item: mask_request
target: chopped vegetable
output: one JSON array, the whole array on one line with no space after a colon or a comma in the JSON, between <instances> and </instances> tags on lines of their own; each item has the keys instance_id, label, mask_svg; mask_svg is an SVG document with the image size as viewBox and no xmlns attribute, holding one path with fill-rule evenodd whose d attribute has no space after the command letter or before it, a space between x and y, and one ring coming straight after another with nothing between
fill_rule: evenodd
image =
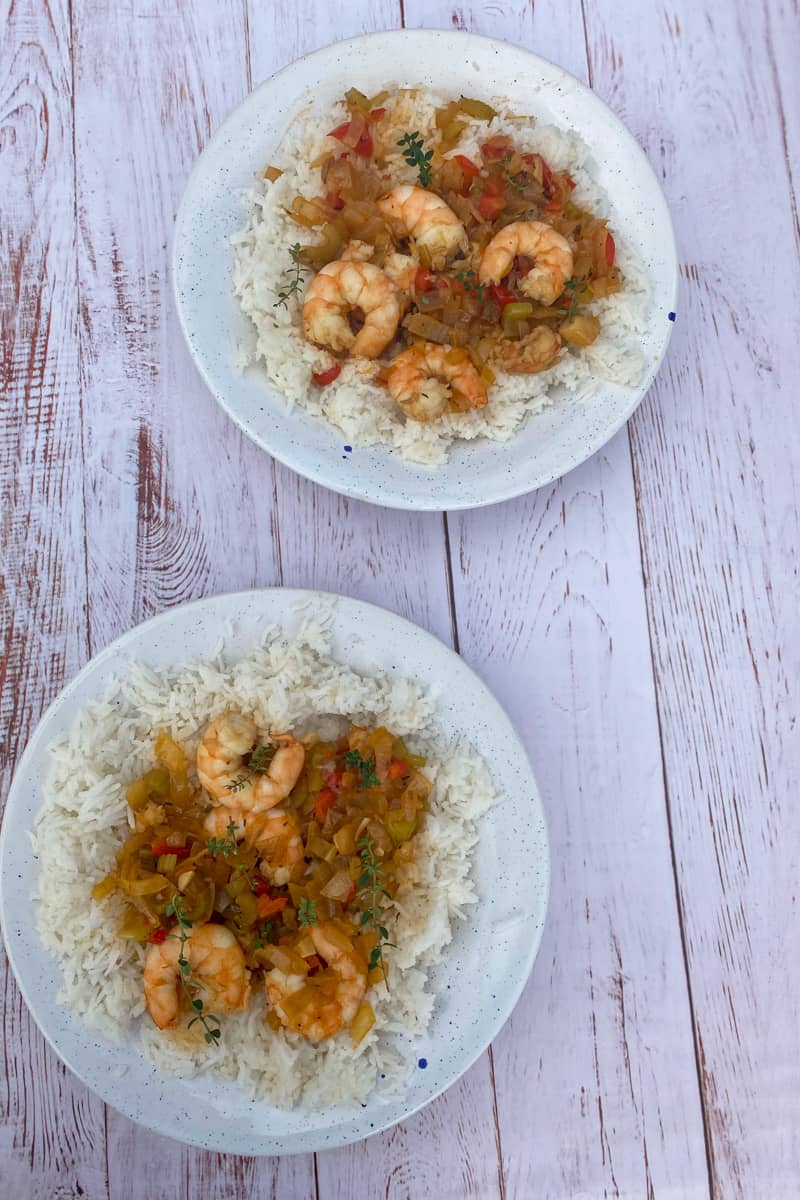
<instances>
[{"instance_id":1,"label":"chopped vegetable","mask_svg":"<svg viewBox=\"0 0 800 1200\"><path fill-rule=\"evenodd\" d=\"M462 96L458 103L458 108L467 115L480 120L490 121L497 116L497 112L489 105L479 100L472 99Z\"/></svg>"},{"instance_id":2,"label":"chopped vegetable","mask_svg":"<svg viewBox=\"0 0 800 1200\"><path fill-rule=\"evenodd\" d=\"M518 298L505 284L492 284L489 289L492 296L496 303L502 307L511 303L517 302Z\"/></svg>"},{"instance_id":3,"label":"chopped vegetable","mask_svg":"<svg viewBox=\"0 0 800 1200\"><path fill-rule=\"evenodd\" d=\"M332 382L338 377L341 372L341 364L337 362L322 372L312 372L312 379L314 383L321 387L325 386Z\"/></svg>"},{"instance_id":4,"label":"chopped vegetable","mask_svg":"<svg viewBox=\"0 0 800 1200\"><path fill-rule=\"evenodd\" d=\"M322 824L329 809L335 805L337 797L335 792L329 788L324 788L316 797L314 808L315 816L318 822Z\"/></svg>"},{"instance_id":5,"label":"chopped vegetable","mask_svg":"<svg viewBox=\"0 0 800 1200\"><path fill-rule=\"evenodd\" d=\"M484 193L480 198L478 202L478 208L482 218L487 221L493 221L506 207L506 199L502 196L497 196Z\"/></svg>"},{"instance_id":6,"label":"chopped vegetable","mask_svg":"<svg viewBox=\"0 0 800 1200\"><path fill-rule=\"evenodd\" d=\"M152 843L151 848L152 854L156 857L163 855L174 855L178 861L187 858L190 854L190 847L174 844L165 840L163 841L156 841Z\"/></svg>"},{"instance_id":7,"label":"chopped vegetable","mask_svg":"<svg viewBox=\"0 0 800 1200\"><path fill-rule=\"evenodd\" d=\"M256 908L258 917L262 919L270 917L283 911L289 902L287 896L275 897L271 897L264 895L258 897L256 901Z\"/></svg>"},{"instance_id":8,"label":"chopped vegetable","mask_svg":"<svg viewBox=\"0 0 800 1200\"><path fill-rule=\"evenodd\" d=\"M375 1022L375 1015L371 1005L367 1002L363 1001L356 1013L351 1026L351 1032L352 1042L354 1047L358 1046L373 1026Z\"/></svg>"},{"instance_id":9,"label":"chopped vegetable","mask_svg":"<svg viewBox=\"0 0 800 1200\"><path fill-rule=\"evenodd\" d=\"M459 166L464 174L470 178L476 178L480 173L480 167L465 155L458 154L454 156L454 160Z\"/></svg>"},{"instance_id":10,"label":"chopped vegetable","mask_svg":"<svg viewBox=\"0 0 800 1200\"><path fill-rule=\"evenodd\" d=\"M600 332L600 322L596 316L589 314L579 314L568 318L559 327L559 332L562 338L571 344L582 348L594 343Z\"/></svg>"}]
</instances>

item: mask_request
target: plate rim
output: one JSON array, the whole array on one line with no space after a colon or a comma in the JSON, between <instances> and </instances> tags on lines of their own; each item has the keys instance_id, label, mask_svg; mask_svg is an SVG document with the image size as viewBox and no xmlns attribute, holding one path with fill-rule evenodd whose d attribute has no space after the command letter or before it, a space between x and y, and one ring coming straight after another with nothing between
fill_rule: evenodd
<instances>
[{"instance_id":1,"label":"plate rim","mask_svg":"<svg viewBox=\"0 0 800 1200\"><path fill-rule=\"evenodd\" d=\"M476 1051L466 1056L465 1065L432 1091L430 1095L407 1108L402 1115L385 1121L377 1120L370 1132L339 1135L333 1141L320 1145L312 1141L294 1149L252 1148L239 1154L282 1157L332 1150L363 1141L407 1121L457 1083L492 1044L510 1018L532 974L547 923L550 904L552 877L551 847L545 806L527 749L515 725L496 696L474 668L459 653L433 633L404 616L375 603L327 590L272 585L206 595L166 609L127 629L90 658L50 701L32 730L10 780L0 830L0 933L14 981L36 1026L55 1055L94 1096L140 1127L199 1149L224 1152L224 1148L192 1135L192 1126L182 1130L181 1135L158 1128L155 1116L152 1123L131 1115L105 1095L87 1081L78 1063L58 1046L50 1030L43 1025L17 963L7 907L4 864L6 860L7 817L14 799L18 780L27 762L38 752L35 743L42 739L48 721L76 692L81 682L117 653L136 634L159 625L168 625L175 615L214 602L258 598L265 602L276 591L296 600L296 609L311 603L335 603L373 611L409 627L418 636L429 639L459 660L481 689L486 705L494 708L505 724L524 757L542 825L542 859L539 867L543 882L541 913L517 983L505 996L496 1017L487 1021L488 1040L479 1037ZM35 932L40 951L51 958L60 972L64 970L53 952L43 947ZM87 1027L81 1015L67 1008L72 1018Z\"/></svg>"},{"instance_id":2,"label":"plate rim","mask_svg":"<svg viewBox=\"0 0 800 1200\"><path fill-rule=\"evenodd\" d=\"M450 496L443 502L428 495L414 500L395 491L389 495L356 486L345 480L335 483L312 463L299 466L294 455L274 448L230 407L223 390L215 385L205 362L200 358L190 334L178 281L178 259L190 211L187 200L200 175L204 157L223 139L232 123L248 105L256 109L258 97L285 73L302 63L342 47L348 47L375 39L416 38L422 40L451 37L522 52L532 60L553 70L602 107L629 145L632 154L652 180L661 207L672 277L668 311L677 312L680 278L678 252L671 212L656 172L640 143L612 108L592 88L558 64L517 43L458 29L425 28L378 30L330 43L297 57L260 82L230 110L197 157L188 175L173 223L170 262L171 291L183 338L193 363L215 401L240 430L264 452L300 476L335 493L381 507L409 511L460 511L481 508L527 495L548 485L580 466L604 447L628 422L651 389L667 355L675 325L669 320L661 353L645 368L642 381L631 393L631 400L609 426L587 436L584 453L559 470L544 471L535 483L526 478L504 487L499 484L491 496L482 496L476 500ZM285 402L283 394L269 384L273 391ZM414 464L408 463L409 471L414 471Z\"/></svg>"}]
</instances>

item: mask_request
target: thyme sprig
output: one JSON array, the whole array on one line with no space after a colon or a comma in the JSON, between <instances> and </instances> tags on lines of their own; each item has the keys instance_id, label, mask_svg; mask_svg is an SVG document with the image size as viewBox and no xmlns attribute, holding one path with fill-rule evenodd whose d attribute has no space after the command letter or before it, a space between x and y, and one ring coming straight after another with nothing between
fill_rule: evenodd
<instances>
[{"instance_id":1,"label":"thyme sprig","mask_svg":"<svg viewBox=\"0 0 800 1200\"><path fill-rule=\"evenodd\" d=\"M396 144L403 149L403 155L408 165L417 169L419 182L423 187L427 187L431 181L431 162L434 150L424 151L424 142L417 131L405 133L402 138L398 140Z\"/></svg>"},{"instance_id":2,"label":"thyme sprig","mask_svg":"<svg viewBox=\"0 0 800 1200\"><path fill-rule=\"evenodd\" d=\"M258 745L252 752L248 764L248 769L256 773L263 773L267 772L277 751L277 746L271 745Z\"/></svg>"},{"instance_id":3,"label":"thyme sprig","mask_svg":"<svg viewBox=\"0 0 800 1200\"><path fill-rule=\"evenodd\" d=\"M165 909L165 915L175 917L179 933L169 935L180 941L178 961L180 983L195 1015L188 1022L188 1029L198 1022L203 1026L205 1042L210 1045L218 1044L221 1036L221 1028L219 1018L215 1014L205 1011L203 1001L197 994L197 985L192 982L191 965L185 954L185 948L191 934L192 924L186 914L180 894L176 892Z\"/></svg>"},{"instance_id":4,"label":"thyme sprig","mask_svg":"<svg viewBox=\"0 0 800 1200\"><path fill-rule=\"evenodd\" d=\"M374 754L365 759L358 750L348 750L344 755L345 765L352 770L358 771L361 777L361 786L365 789L379 786L379 780L375 768L376 764Z\"/></svg>"},{"instance_id":5,"label":"thyme sprig","mask_svg":"<svg viewBox=\"0 0 800 1200\"><path fill-rule=\"evenodd\" d=\"M262 949L271 944L275 929L275 924L271 921L266 921L254 935L252 941L252 945L254 950Z\"/></svg>"},{"instance_id":6,"label":"thyme sprig","mask_svg":"<svg viewBox=\"0 0 800 1200\"><path fill-rule=\"evenodd\" d=\"M225 785L226 790L234 794L241 792L250 782L249 778L245 775L241 774L233 778L229 783Z\"/></svg>"},{"instance_id":7,"label":"thyme sprig","mask_svg":"<svg viewBox=\"0 0 800 1200\"><path fill-rule=\"evenodd\" d=\"M564 286L564 290L570 295L570 303L567 313L567 319L572 318L575 314L579 305L582 303L585 296L589 291L587 276L583 276L568 280Z\"/></svg>"},{"instance_id":8,"label":"thyme sprig","mask_svg":"<svg viewBox=\"0 0 800 1200\"><path fill-rule=\"evenodd\" d=\"M366 833L357 843L361 865L361 873L358 879L358 896L360 901L366 905L361 914L360 925L363 931L370 926L378 935L378 941L371 953L368 965L370 971L380 965L388 991L388 976L383 951L387 947L395 948L395 944L389 940L389 932L383 923L383 910L379 902L382 897L393 899L384 886L385 878L383 869L375 854L374 841Z\"/></svg>"},{"instance_id":9,"label":"thyme sprig","mask_svg":"<svg viewBox=\"0 0 800 1200\"><path fill-rule=\"evenodd\" d=\"M252 891L256 890L250 873L250 869L239 853L239 843L237 839L237 826L232 817L226 827L227 836L220 838L216 837L209 839L206 843L206 850L213 858L219 856L232 859L234 872L244 875Z\"/></svg>"},{"instance_id":10,"label":"thyme sprig","mask_svg":"<svg viewBox=\"0 0 800 1200\"><path fill-rule=\"evenodd\" d=\"M302 279L302 273L308 269L302 264L300 258L303 249L298 241L290 249L290 256L293 264L285 270L283 274L289 276L288 280L284 286L278 293L278 299L274 302L273 307L283 306L288 309L288 302L290 297L298 292Z\"/></svg>"}]
</instances>

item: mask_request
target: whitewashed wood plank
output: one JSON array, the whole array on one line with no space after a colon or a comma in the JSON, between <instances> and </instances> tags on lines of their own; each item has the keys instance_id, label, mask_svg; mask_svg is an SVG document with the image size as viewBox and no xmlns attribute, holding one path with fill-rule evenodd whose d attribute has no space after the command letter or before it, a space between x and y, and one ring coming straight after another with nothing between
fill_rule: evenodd
<instances>
[{"instance_id":1,"label":"whitewashed wood plank","mask_svg":"<svg viewBox=\"0 0 800 1200\"><path fill-rule=\"evenodd\" d=\"M800 480L797 453L796 383L800 366L796 331L800 300L795 207L787 176L787 147L797 147L796 67L799 16L794 5L758 5L653 5L650 21L641 21L637 4L596 4L588 14L588 38L597 89L608 94L660 164L676 222L683 276L676 341L667 370L631 428L666 770L715 1184L719 1196L787 1200L800 1190L800 1097L795 1066L800 1056L800 1006L796 984L800 934L796 913L799 756L795 723L800 647L796 634ZM647 62L648 88L639 88L620 63Z\"/></svg>"},{"instance_id":2,"label":"whitewashed wood plank","mask_svg":"<svg viewBox=\"0 0 800 1200\"><path fill-rule=\"evenodd\" d=\"M174 212L191 165L214 127L247 90L244 10L236 0L221 5L137 3L134 9L83 0L74 4L78 209L82 238L80 258L84 401L87 428L91 611L91 626L95 648L148 614L194 596L279 581L278 558L271 507L274 483L271 463L221 413L191 367L171 305L168 255ZM148 1133L108 1111L110 1197L137 1197L298 1195L313 1193L313 1158L245 1160L201 1153ZM124 61L131 88L108 88L108 64ZM126 131L125 153L119 153L121 129Z\"/></svg>"},{"instance_id":3,"label":"whitewashed wood plank","mask_svg":"<svg viewBox=\"0 0 800 1200\"><path fill-rule=\"evenodd\" d=\"M456 613L462 654L478 668L511 712L527 743L545 795L553 850L553 892L548 928L533 979L511 1021L494 1044L495 1081L508 1195L558 1197L678 1195L697 1198L709 1193L689 1007L673 881L627 437L624 432L582 469L526 500L450 519ZM586 79L587 69L580 3L516 3L491 8L461 5L457 12L459 25L526 45ZM450 8L412 0L405 6L408 23L447 24Z\"/></svg>"},{"instance_id":4,"label":"whitewashed wood plank","mask_svg":"<svg viewBox=\"0 0 800 1200\"><path fill-rule=\"evenodd\" d=\"M85 608L86 600L80 414L78 376L71 90L67 7L58 1L49 8L37 3L0 4L0 170L4 194L0 210L0 524L0 737L0 795L5 797L15 762L45 705L86 659ZM38 1032L20 996L4 954L0 951L4 1056L0 1109L0 1191L18 1198L85 1193L105 1197L105 1136L102 1106L61 1066Z\"/></svg>"},{"instance_id":5,"label":"whitewashed wood plank","mask_svg":"<svg viewBox=\"0 0 800 1200\"><path fill-rule=\"evenodd\" d=\"M283 577L286 584L324 587L382 604L415 620L449 642L451 637L442 519L434 514L397 513L350 501L303 481L277 464L279 524ZM354 1196L392 1195L421 1199L435 1194L494 1197L499 1189L492 1084L486 1055L467 1077L418 1117L395 1130L354 1147L317 1155L320 1200L350 1200ZM299 55L336 39L399 24L399 7L384 0L377 4L267 4L250 2L249 15L252 76L256 83Z\"/></svg>"},{"instance_id":6,"label":"whitewashed wood plank","mask_svg":"<svg viewBox=\"0 0 800 1200\"><path fill-rule=\"evenodd\" d=\"M244 14L237 0L217 5L138 2L133 9L97 0L82 0L75 7L77 157L82 317L81 335L87 448L90 611L93 649L150 614L195 596L278 580L278 560L270 507L273 489L271 462L243 437L215 403L191 365L173 309L169 277L169 253L174 215L188 172L212 130L246 91ZM108 87L108 63L125 61L129 87Z\"/></svg>"},{"instance_id":7,"label":"whitewashed wood plank","mask_svg":"<svg viewBox=\"0 0 800 1200\"><path fill-rule=\"evenodd\" d=\"M800 251L800 201L797 196L800 191L800 119L800 74L797 70L798 48L800 44L800 11L797 0L766 0L764 45L774 92L775 118L782 147L789 184L791 210L796 242Z\"/></svg>"}]
</instances>

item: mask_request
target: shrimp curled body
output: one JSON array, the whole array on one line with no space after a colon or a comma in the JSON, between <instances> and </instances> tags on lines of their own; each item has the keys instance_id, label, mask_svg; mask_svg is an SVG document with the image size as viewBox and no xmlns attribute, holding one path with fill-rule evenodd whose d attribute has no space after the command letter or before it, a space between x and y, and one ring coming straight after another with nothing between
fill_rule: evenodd
<instances>
[{"instance_id":1,"label":"shrimp curled body","mask_svg":"<svg viewBox=\"0 0 800 1200\"><path fill-rule=\"evenodd\" d=\"M209 811L204 821L204 830L209 838L222 839L229 833L232 822L235 842L243 841L257 850L261 856L259 867L261 874L275 886L283 886L295 878L304 862L304 851L300 826L294 813L281 807L275 807L264 813L242 814L240 810L232 806L217 806Z\"/></svg>"},{"instance_id":2,"label":"shrimp curled body","mask_svg":"<svg viewBox=\"0 0 800 1200\"><path fill-rule=\"evenodd\" d=\"M562 293L573 272L573 253L567 240L549 225L534 221L520 221L508 225L494 236L483 251L479 269L480 283L497 285L511 270L517 255L533 259L534 265L520 282L519 287L524 295L545 305L551 305Z\"/></svg>"},{"instance_id":3,"label":"shrimp curled body","mask_svg":"<svg viewBox=\"0 0 800 1200\"><path fill-rule=\"evenodd\" d=\"M394 188L376 204L386 220L400 235L412 239L418 251L424 249L430 257L432 267L439 269L459 251L466 252L468 245L468 239L463 225L453 210L437 195L420 187L404 185Z\"/></svg>"},{"instance_id":4,"label":"shrimp curled body","mask_svg":"<svg viewBox=\"0 0 800 1200\"><path fill-rule=\"evenodd\" d=\"M244 758L255 746L258 733L255 723L239 712L231 711L221 715L206 728L198 747L196 763L199 781L215 802L231 799L235 795L236 806L243 812L265 812L287 798L298 779L305 761L305 747L290 734L270 734L270 740L279 746L265 771L257 772L244 765Z\"/></svg>"},{"instance_id":5,"label":"shrimp curled body","mask_svg":"<svg viewBox=\"0 0 800 1200\"><path fill-rule=\"evenodd\" d=\"M306 291L302 314L304 335L307 340L337 352L348 351L351 356L373 359L379 356L396 333L402 314L401 296L391 279L374 264L363 261L336 260L323 267L310 283ZM358 333L354 333L347 318L357 310L363 315L364 323Z\"/></svg>"},{"instance_id":6,"label":"shrimp curled body","mask_svg":"<svg viewBox=\"0 0 800 1200\"><path fill-rule=\"evenodd\" d=\"M424 342L401 352L392 362L387 375L387 387L396 403L410 418L422 422L432 421L443 415L450 406L460 411L479 408L487 404L487 391L478 371L466 355L448 347Z\"/></svg>"},{"instance_id":7,"label":"shrimp curled body","mask_svg":"<svg viewBox=\"0 0 800 1200\"><path fill-rule=\"evenodd\" d=\"M366 964L332 923L324 923L308 929L317 953L328 965L328 972L323 972L318 986L309 986L307 977L274 969L267 974L265 980L267 999L283 1025L304 1035L312 1041L320 1041L333 1035L351 1024L365 995L367 984ZM306 1002L297 1009L293 1005L291 1015L284 1010L283 1002L305 988L307 992Z\"/></svg>"},{"instance_id":8,"label":"shrimp curled body","mask_svg":"<svg viewBox=\"0 0 800 1200\"><path fill-rule=\"evenodd\" d=\"M205 924L192 928L184 945L184 957L190 963L190 983L197 986L209 1008L219 1012L231 1012L246 1008L250 995L249 972L246 967L244 955L233 933L223 925ZM180 986L180 941L176 932L163 942L149 946L145 957L144 976L144 994L149 1013L158 1029L164 1029L175 1024L181 1012L182 990Z\"/></svg>"}]
</instances>

